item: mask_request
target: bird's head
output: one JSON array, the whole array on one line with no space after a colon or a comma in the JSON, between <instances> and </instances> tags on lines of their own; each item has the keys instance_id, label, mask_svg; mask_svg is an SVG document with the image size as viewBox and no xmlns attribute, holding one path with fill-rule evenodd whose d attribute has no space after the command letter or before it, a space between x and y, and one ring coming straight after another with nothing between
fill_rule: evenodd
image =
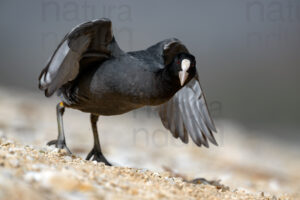
<instances>
[{"instance_id":1,"label":"bird's head","mask_svg":"<svg viewBox=\"0 0 300 200\"><path fill-rule=\"evenodd\" d=\"M187 83L195 76L196 72L196 61L194 56L188 53L180 53L176 55L175 55L172 62L171 62L169 66L168 65L169 70L168 70L175 79L175 76L178 82L179 80L180 86L184 86Z\"/></svg>"}]
</instances>

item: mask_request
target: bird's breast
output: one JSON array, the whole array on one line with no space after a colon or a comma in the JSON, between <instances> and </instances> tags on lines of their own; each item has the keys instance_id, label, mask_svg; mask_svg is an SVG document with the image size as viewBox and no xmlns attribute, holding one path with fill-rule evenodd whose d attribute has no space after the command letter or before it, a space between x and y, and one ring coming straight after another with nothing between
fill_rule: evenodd
<instances>
[{"instance_id":1,"label":"bird's breast","mask_svg":"<svg viewBox=\"0 0 300 200\"><path fill-rule=\"evenodd\" d=\"M160 80L160 79L156 72L152 70L147 70L146 66L139 66L144 63L134 62L129 62L128 60L121 62L117 60L114 62L110 60L109 62L103 64L96 70L88 75L82 77L82 79L78 81L77 90L78 103L86 110L80 110L87 112L92 112L104 115L120 114L148 105L158 105L167 101L175 94L177 90L170 87Z\"/></svg>"}]
</instances>

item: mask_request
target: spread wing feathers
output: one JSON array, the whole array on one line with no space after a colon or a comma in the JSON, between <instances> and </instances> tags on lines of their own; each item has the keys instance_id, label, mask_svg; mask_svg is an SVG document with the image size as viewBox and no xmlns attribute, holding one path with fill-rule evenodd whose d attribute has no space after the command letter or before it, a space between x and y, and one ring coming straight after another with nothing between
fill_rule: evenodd
<instances>
[{"instance_id":1,"label":"spread wing feathers","mask_svg":"<svg viewBox=\"0 0 300 200\"><path fill-rule=\"evenodd\" d=\"M199 82L197 78L194 78L184 87L175 94L172 99L167 102L159 107L159 114L162 122L165 127L172 133L175 138L180 138L184 143L188 143L188 132L192 139L195 144L199 146L204 145L205 147L209 147L208 141L216 145L218 145L214 137L213 132L217 132L215 126L211 118L209 113L204 95Z\"/></svg>"},{"instance_id":2,"label":"spread wing feathers","mask_svg":"<svg viewBox=\"0 0 300 200\"><path fill-rule=\"evenodd\" d=\"M112 56L123 53L122 52L116 43L113 36L111 21L107 19L103 18L101 19L87 22L77 26L69 33L63 39L43 70L40 75L39 80L39 88L45 91L45 96L51 96L56 90L69 81L74 80L80 71L82 66L88 66L89 63L94 62L100 62L105 60Z\"/></svg>"}]
</instances>

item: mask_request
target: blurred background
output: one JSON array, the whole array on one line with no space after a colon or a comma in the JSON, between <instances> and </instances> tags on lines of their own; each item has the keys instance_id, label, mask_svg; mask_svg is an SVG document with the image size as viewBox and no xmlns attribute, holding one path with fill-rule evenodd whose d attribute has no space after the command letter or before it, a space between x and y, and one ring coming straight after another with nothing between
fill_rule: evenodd
<instances>
[{"instance_id":1,"label":"blurred background","mask_svg":"<svg viewBox=\"0 0 300 200\"><path fill-rule=\"evenodd\" d=\"M37 78L47 59L53 52L62 38L73 27L78 24L95 18L106 17L112 19L115 35L122 49L129 51L143 49L157 42L170 37L176 37L183 41L191 51L196 56L202 83L215 116L233 120L253 129L264 129L283 137L296 137L299 141L300 101L299 67L300 63L300 2L293 0L271 0L259 1L255 0L199 1L132 1L67 0L30 0L26 1L10 0L0 0L0 23L1 29L0 46L0 84L4 86L12 86L28 90L37 91Z\"/></svg>"},{"instance_id":2,"label":"blurred background","mask_svg":"<svg viewBox=\"0 0 300 200\"><path fill-rule=\"evenodd\" d=\"M300 135L299 131L300 125L300 86L299 82L300 62L300 2L296 0L229 0L225 1L217 0L186 1L156 0L150 1L130 0L29 0L25 1L17 0L0 0L0 84L2 92L2 106L0 124L4 130L11 130L6 123L9 115L13 119L23 112L25 118L35 114L27 114L24 109L35 113L37 119L50 120L45 122L39 120L40 126L35 131L45 132L41 125L46 123L50 129L48 137L56 135L55 110L56 98L49 99L43 98L43 93L38 90L38 77L47 60L52 54L62 38L68 32L77 24L96 18L106 17L112 20L114 33L121 48L127 51L140 50L148 47L161 40L172 37L177 37L185 44L196 57L202 85L205 91L210 109L219 130L219 140L222 147L229 147L234 140L244 136L246 142L250 137L255 141L248 146L250 151L254 148L262 150L253 155L263 152L271 152L281 145L285 148L290 148L293 153L299 153ZM134 136L138 129L153 135L153 122L163 130L161 126L155 118L151 109L146 108L126 115L108 119L115 120L122 128L122 120L126 119L135 121L142 120L138 115L144 114L144 127L138 127L132 123L132 127L123 130L128 130ZM66 117L69 122L66 126L82 135L89 127L87 116L84 127L72 124L70 117L67 113ZM39 109L46 109L43 114L48 116L43 118L35 106L28 106L32 102L37 102ZM80 119L81 115L88 116L77 111L69 111L74 113L73 118ZM21 107L14 107L15 115L9 113L14 111L8 106L15 106L14 102L19 102ZM25 107L22 99L25 94L27 103ZM243 148L245 144L241 142L236 148ZM300 159L292 156L290 160L298 161ZM144 167L141 163L132 166ZM106 126L116 124L109 121ZM27 138L26 142L32 141Z\"/></svg>"}]
</instances>

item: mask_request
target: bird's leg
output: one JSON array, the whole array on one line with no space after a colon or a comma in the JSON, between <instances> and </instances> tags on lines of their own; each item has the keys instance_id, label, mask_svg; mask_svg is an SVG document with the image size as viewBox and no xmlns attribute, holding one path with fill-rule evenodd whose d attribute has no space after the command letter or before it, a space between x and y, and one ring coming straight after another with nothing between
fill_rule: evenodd
<instances>
[{"instance_id":1,"label":"bird's leg","mask_svg":"<svg viewBox=\"0 0 300 200\"><path fill-rule=\"evenodd\" d=\"M90 117L92 128L94 140L94 146L93 148L88 155L87 154L86 160L89 160L93 155L93 160L100 162L102 162L109 166L111 166L111 165L106 159L102 153L101 149L100 144L97 127L97 123L99 116L94 114L91 114Z\"/></svg>"},{"instance_id":2,"label":"bird's leg","mask_svg":"<svg viewBox=\"0 0 300 200\"><path fill-rule=\"evenodd\" d=\"M56 106L58 129L58 136L57 140L53 140L48 142L47 145L55 145L55 147L61 149L65 149L70 155L71 153L71 152L67 146L66 144L64 132L63 125L63 117L62 119L65 109L63 102L61 102Z\"/></svg>"}]
</instances>

